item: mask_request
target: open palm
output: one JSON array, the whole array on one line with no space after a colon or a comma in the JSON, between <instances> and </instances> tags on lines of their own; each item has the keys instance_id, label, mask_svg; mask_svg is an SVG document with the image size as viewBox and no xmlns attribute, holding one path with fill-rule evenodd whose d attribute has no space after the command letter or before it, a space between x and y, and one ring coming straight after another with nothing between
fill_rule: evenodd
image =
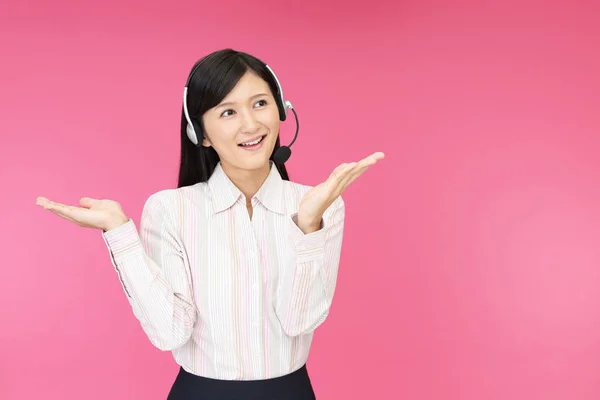
<instances>
[{"instance_id":1,"label":"open palm","mask_svg":"<svg viewBox=\"0 0 600 400\"><path fill-rule=\"evenodd\" d=\"M84 227L96 229L109 230L119 225L128 221L119 203L112 200L100 200L87 197L81 198L80 203L81 207L67 205L55 202L43 197L39 197L35 200L37 205L52 212L57 215L78 225Z\"/></svg>"},{"instance_id":2,"label":"open palm","mask_svg":"<svg viewBox=\"0 0 600 400\"><path fill-rule=\"evenodd\" d=\"M348 186L364 173L367 169L378 161L384 158L383 152L377 152L357 162L345 163L338 166L330 175L327 180L314 187L304 196L299 205L298 220L307 225L314 225L319 223L325 210L341 195Z\"/></svg>"}]
</instances>

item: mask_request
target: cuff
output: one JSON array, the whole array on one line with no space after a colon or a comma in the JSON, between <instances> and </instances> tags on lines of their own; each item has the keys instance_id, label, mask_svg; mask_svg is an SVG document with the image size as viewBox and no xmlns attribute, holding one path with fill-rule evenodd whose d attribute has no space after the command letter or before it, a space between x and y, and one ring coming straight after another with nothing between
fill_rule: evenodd
<instances>
[{"instance_id":1,"label":"cuff","mask_svg":"<svg viewBox=\"0 0 600 400\"><path fill-rule=\"evenodd\" d=\"M297 220L297 212L289 217L289 236L292 242L296 252L298 263L314 261L323 258L325 254L326 231L327 227L322 219L320 230L306 234L299 228L296 222Z\"/></svg>"},{"instance_id":2,"label":"cuff","mask_svg":"<svg viewBox=\"0 0 600 400\"><path fill-rule=\"evenodd\" d=\"M129 221L113 229L102 233L107 245L111 251L115 260L119 259L143 249L141 243L136 227L133 220L129 219Z\"/></svg>"}]
</instances>

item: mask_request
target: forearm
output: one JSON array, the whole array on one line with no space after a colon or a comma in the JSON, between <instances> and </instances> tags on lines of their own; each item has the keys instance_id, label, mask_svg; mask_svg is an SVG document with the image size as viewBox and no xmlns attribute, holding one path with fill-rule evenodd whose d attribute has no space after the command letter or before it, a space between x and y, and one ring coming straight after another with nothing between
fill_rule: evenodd
<instances>
[{"instance_id":1,"label":"forearm","mask_svg":"<svg viewBox=\"0 0 600 400\"><path fill-rule=\"evenodd\" d=\"M325 321L332 303L336 278L335 276L329 281L325 275L322 260L295 264L294 268L284 273L280 284L277 311L282 328L288 336L296 336L312 332Z\"/></svg>"},{"instance_id":2,"label":"forearm","mask_svg":"<svg viewBox=\"0 0 600 400\"><path fill-rule=\"evenodd\" d=\"M110 251L112 263L120 278L122 285L135 316L140 322L143 329L152 343L161 350L170 350L184 344L191 335L195 321L195 309L189 302L185 300L182 291L177 292L172 286L185 287L186 282L171 284L167 282L162 271L167 265L158 266L146 253L133 223L130 221L102 234ZM165 258L164 263L170 262ZM182 276L180 280L186 279Z\"/></svg>"},{"instance_id":3,"label":"forearm","mask_svg":"<svg viewBox=\"0 0 600 400\"><path fill-rule=\"evenodd\" d=\"M322 216L318 216L310 219L299 215L293 216L293 221L298 227L304 235L307 235L316 232L322 228Z\"/></svg>"},{"instance_id":4,"label":"forearm","mask_svg":"<svg viewBox=\"0 0 600 400\"><path fill-rule=\"evenodd\" d=\"M276 309L283 330L290 336L302 335L313 331L325 321L331 306L335 290L340 259L343 230L344 206L341 199L334 209L324 216L317 229L313 226L300 228L301 222L293 216L292 221L298 226L290 228L295 254L295 258L292 264L283 267L278 289L278 301Z\"/></svg>"}]
</instances>

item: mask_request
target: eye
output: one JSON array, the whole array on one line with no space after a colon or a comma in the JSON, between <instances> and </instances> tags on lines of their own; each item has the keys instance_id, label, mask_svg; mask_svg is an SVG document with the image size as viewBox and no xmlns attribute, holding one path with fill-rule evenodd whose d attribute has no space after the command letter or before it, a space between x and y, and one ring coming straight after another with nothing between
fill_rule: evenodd
<instances>
[{"instance_id":1,"label":"eye","mask_svg":"<svg viewBox=\"0 0 600 400\"><path fill-rule=\"evenodd\" d=\"M268 104L266 100L262 99L264 100L260 100L255 103L255 105L264 106L267 104Z\"/></svg>"},{"instance_id":2,"label":"eye","mask_svg":"<svg viewBox=\"0 0 600 400\"><path fill-rule=\"evenodd\" d=\"M234 111L230 109L226 110L221 113L221 117L226 117L232 115ZM229 114L230 113L232 114Z\"/></svg>"}]
</instances>

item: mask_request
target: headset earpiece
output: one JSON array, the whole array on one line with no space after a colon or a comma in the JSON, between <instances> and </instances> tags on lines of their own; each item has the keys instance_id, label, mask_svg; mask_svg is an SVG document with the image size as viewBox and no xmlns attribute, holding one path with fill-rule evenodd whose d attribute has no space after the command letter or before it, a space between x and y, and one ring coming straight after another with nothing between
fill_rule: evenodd
<instances>
[{"instance_id":1,"label":"headset earpiece","mask_svg":"<svg viewBox=\"0 0 600 400\"><path fill-rule=\"evenodd\" d=\"M186 130L187 136L191 142L197 146L200 146L200 139L198 133L201 133L201 128L194 126L197 125L190 117L188 110L187 103L187 94L189 82L195 71L197 67L190 73L188 80L184 89L183 98L183 110L187 123Z\"/></svg>"},{"instance_id":2,"label":"headset earpiece","mask_svg":"<svg viewBox=\"0 0 600 400\"><path fill-rule=\"evenodd\" d=\"M198 141L199 142L198 136L196 133L197 130L194 128L192 124L188 123L186 127L186 132L188 137L192 143L198 146L199 145Z\"/></svg>"}]
</instances>

